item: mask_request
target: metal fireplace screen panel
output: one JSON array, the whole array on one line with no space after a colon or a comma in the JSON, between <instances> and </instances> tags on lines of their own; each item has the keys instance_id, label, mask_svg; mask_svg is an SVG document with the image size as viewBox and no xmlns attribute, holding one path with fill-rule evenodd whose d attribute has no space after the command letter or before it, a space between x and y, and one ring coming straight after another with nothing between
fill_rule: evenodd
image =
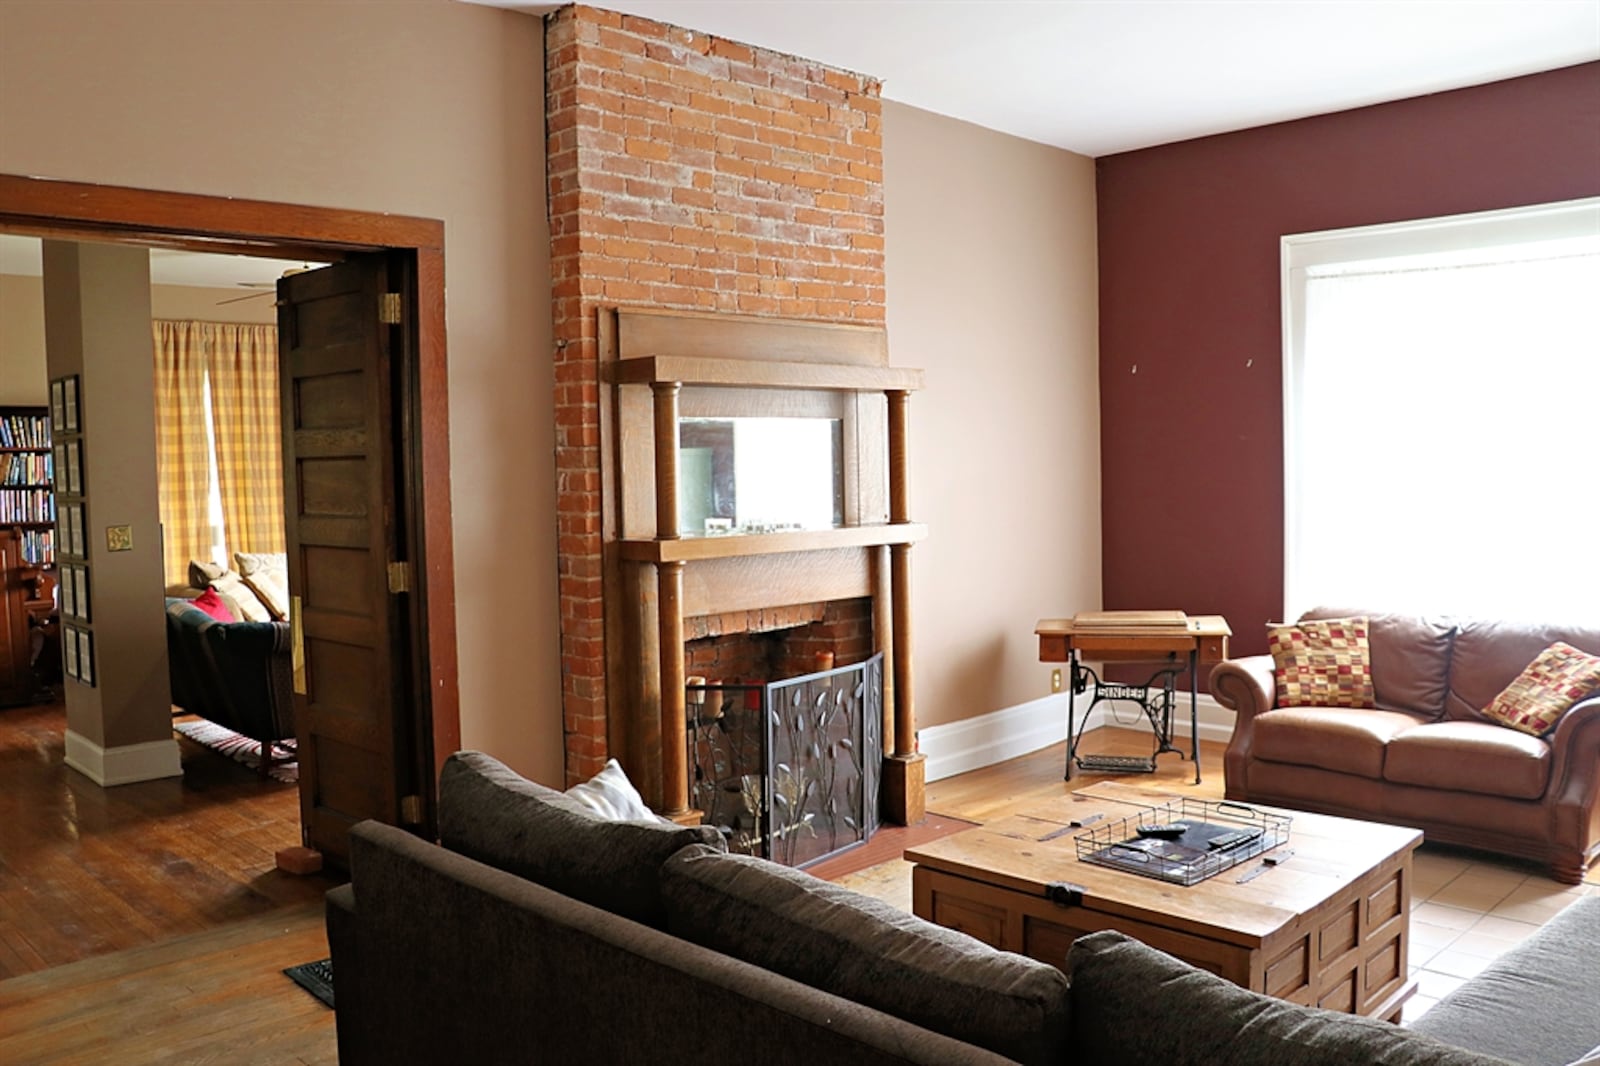
<instances>
[{"instance_id":1,"label":"metal fireplace screen panel","mask_svg":"<svg viewBox=\"0 0 1600 1066\"><path fill-rule=\"evenodd\" d=\"M1229 801L1204 801L1185 798L1145 809L1144 813L1091 828L1074 837L1078 860L1186 886L1196 884L1287 841L1291 818ZM1149 827L1167 827L1167 834L1149 835Z\"/></svg>"},{"instance_id":2,"label":"metal fireplace screen panel","mask_svg":"<svg viewBox=\"0 0 1600 1066\"><path fill-rule=\"evenodd\" d=\"M694 805L705 814L705 823L721 829L732 852L767 857L766 745L764 685L689 686L687 705L688 740Z\"/></svg>"},{"instance_id":3,"label":"metal fireplace screen panel","mask_svg":"<svg viewBox=\"0 0 1600 1066\"><path fill-rule=\"evenodd\" d=\"M800 866L869 839L878 826L882 752L882 654L861 663L761 686L690 686L687 692L688 741L694 803L727 838L730 850Z\"/></svg>"},{"instance_id":4,"label":"metal fireplace screen panel","mask_svg":"<svg viewBox=\"0 0 1600 1066\"><path fill-rule=\"evenodd\" d=\"M767 685L767 747L772 768L768 778L769 856L776 861L793 866L802 866L868 839L877 824L877 785L881 760L882 654L862 663Z\"/></svg>"}]
</instances>

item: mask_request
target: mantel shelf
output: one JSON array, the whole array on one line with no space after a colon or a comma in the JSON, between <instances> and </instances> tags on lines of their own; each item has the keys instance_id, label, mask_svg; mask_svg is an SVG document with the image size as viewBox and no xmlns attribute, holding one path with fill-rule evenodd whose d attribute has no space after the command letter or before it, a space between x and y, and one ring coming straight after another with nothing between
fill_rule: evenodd
<instances>
[{"instance_id":1,"label":"mantel shelf","mask_svg":"<svg viewBox=\"0 0 1600 1066\"><path fill-rule=\"evenodd\" d=\"M612 364L612 380L618 384L676 383L707 386L819 389L849 391L917 391L923 387L923 371L918 369L865 365L664 355L623 358Z\"/></svg>"},{"instance_id":2,"label":"mantel shelf","mask_svg":"<svg viewBox=\"0 0 1600 1066\"><path fill-rule=\"evenodd\" d=\"M620 541L622 558L632 561L654 563L681 562L806 551L915 543L927 537L927 527L920 523L892 523L819 530L756 534L737 534L669 539L627 540Z\"/></svg>"}]
</instances>

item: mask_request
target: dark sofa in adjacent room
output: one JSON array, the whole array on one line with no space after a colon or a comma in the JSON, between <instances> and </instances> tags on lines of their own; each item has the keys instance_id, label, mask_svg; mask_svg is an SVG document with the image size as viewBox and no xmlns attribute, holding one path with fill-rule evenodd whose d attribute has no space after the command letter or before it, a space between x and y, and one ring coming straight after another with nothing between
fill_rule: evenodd
<instances>
[{"instance_id":1,"label":"dark sofa in adjacent room","mask_svg":"<svg viewBox=\"0 0 1600 1066\"><path fill-rule=\"evenodd\" d=\"M169 671L174 705L263 744L261 770L266 773L272 742L295 738L292 689L293 671L290 626L287 622L221 622L185 599L168 597L165 602Z\"/></svg>"}]
</instances>

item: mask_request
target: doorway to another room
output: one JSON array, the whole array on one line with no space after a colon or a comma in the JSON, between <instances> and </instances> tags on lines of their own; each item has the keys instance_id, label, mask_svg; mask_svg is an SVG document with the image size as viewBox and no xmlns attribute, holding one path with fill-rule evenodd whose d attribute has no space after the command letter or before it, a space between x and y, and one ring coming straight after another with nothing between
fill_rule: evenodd
<instances>
[{"instance_id":1,"label":"doorway to another room","mask_svg":"<svg viewBox=\"0 0 1600 1066\"><path fill-rule=\"evenodd\" d=\"M289 520L287 594L296 599L300 677L292 678L297 723L315 719L321 699L324 725L296 728L302 758L316 760L289 803L270 811L253 798L273 791L240 767L183 757L184 777L106 788L62 766L47 737L62 728L62 705L48 706L0 712L0 759L45 775L44 794L60 799L63 817L43 819L52 840L0 840L0 859L12 873L5 912L39 928L42 942L77 926L81 943L0 955L0 974L25 971L128 945L127 936L155 939L299 898L277 871L235 874L258 862L264 836L276 847L305 842L339 866L347 825L369 816L431 833L437 762L459 746L451 583L428 578L451 573L442 278L442 224L426 220L0 176L0 232L45 238L268 256L303 264L335 260L348 267L337 285L311 271L298 291L262 290L307 310L290 328L352 319L349 309L371 303L374 313L365 337L326 331L300 354L302 384L319 376L311 371L342 359L341 370L289 395L287 499L326 504L364 486L360 507L301 507ZM67 890L64 913L52 915L30 871L50 847L67 842L80 869L107 871L118 834L140 858L114 877L129 912L115 915L116 904L79 896L70 877L38 875ZM137 904L139 881L174 881L162 904ZM356 729L327 711L364 700L368 712ZM369 476L351 481L351 455L364 449ZM210 841L216 862L192 852L193 840ZM351 608L364 603L383 616L380 626ZM374 664L365 677L351 674L348 666L360 658ZM376 576L371 589L350 578L355 572ZM255 552L225 545L226 561ZM329 567L362 556L359 567ZM201 814L222 821L204 829ZM99 923L71 919L88 911Z\"/></svg>"}]
</instances>

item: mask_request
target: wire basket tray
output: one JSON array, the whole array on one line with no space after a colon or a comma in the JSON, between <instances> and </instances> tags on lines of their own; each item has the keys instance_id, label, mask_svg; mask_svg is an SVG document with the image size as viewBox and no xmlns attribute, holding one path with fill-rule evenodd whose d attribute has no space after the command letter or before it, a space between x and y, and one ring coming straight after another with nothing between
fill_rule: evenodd
<instances>
[{"instance_id":1,"label":"wire basket tray","mask_svg":"<svg viewBox=\"0 0 1600 1066\"><path fill-rule=\"evenodd\" d=\"M1145 809L1142 813L1085 830L1074 837L1078 860L1186 886L1197 884L1287 841L1291 818L1230 801L1206 801L1183 798ZM1149 827L1168 827L1168 836L1149 835Z\"/></svg>"}]
</instances>

